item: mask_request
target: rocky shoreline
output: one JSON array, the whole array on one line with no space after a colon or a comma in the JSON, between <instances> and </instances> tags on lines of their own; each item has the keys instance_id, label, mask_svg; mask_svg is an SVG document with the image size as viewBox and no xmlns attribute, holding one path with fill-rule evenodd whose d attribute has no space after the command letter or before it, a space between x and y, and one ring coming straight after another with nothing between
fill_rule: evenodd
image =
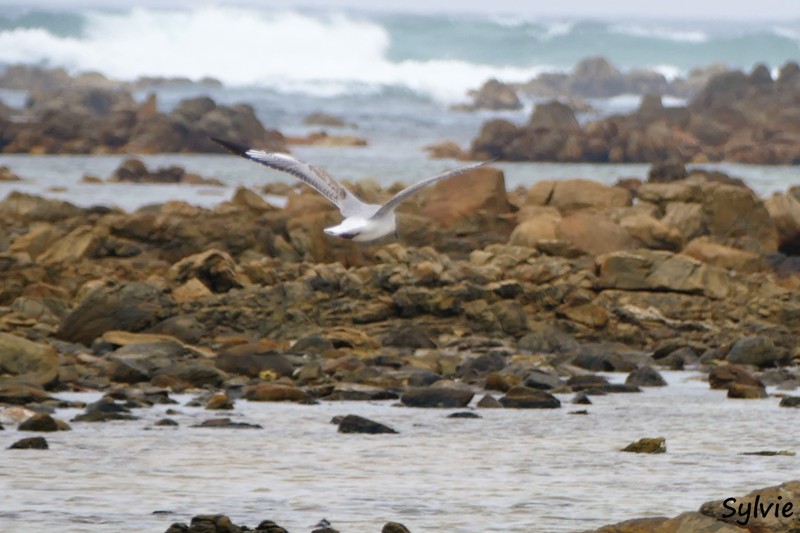
<instances>
[{"instance_id":1,"label":"rocky shoreline","mask_svg":"<svg viewBox=\"0 0 800 533\"><path fill-rule=\"evenodd\" d=\"M128 409L168 402L170 393L191 392L210 409L228 411L235 401L312 403L331 400L397 400L406 407L487 408L563 409L555 394L573 393L575 403L590 403L593 395L635 393L644 387L665 385L657 370L689 368L707 373L710 388L728 390L728 402L767 397L766 385L782 390L772 401L786 408L797 407L799 302L792 258L800 232L800 201L792 191L763 200L730 177L654 167L651 182L612 187L585 180L538 183L529 189L506 192L502 171L486 167L455 181L441 183L402 209L399 240L365 246L326 237L320 229L338 217L321 197L305 190L289 195L285 209L274 208L252 191L240 188L231 200L209 210L174 201L129 213L105 207L81 208L62 202L14 192L0 203L0 277L0 404L23 411L33 431L68 430L71 424L133 419ZM105 398L93 405L79 406L55 399L59 391L103 390ZM340 432L393 432L377 422L347 418L338 421ZM64 407L85 407L85 413L67 423L56 416ZM613 384L596 372L628 373L626 384ZM358 184L358 194L379 199L390 193ZM220 417L214 427L244 427ZM23 446L47 447L37 440Z\"/></svg>"}]
</instances>

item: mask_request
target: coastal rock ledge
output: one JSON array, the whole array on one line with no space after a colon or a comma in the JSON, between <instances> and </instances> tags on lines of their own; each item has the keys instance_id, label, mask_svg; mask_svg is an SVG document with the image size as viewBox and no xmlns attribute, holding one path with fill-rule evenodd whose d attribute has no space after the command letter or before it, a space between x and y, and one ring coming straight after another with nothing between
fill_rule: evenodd
<instances>
[{"instance_id":1,"label":"coastal rock ledge","mask_svg":"<svg viewBox=\"0 0 800 533\"><path fill-rule=\"evenodd\" d=\"M706 502L695 512L686 512L672 518L662 517L653 517L633 519L592 530L588 530L583 533L667 533L704 531L718 533L740 533L744 532L759 533L790 533L800 531L800 479L753 491L745 496L727 496L723 499Z\"/></svg>"}]
</instances>

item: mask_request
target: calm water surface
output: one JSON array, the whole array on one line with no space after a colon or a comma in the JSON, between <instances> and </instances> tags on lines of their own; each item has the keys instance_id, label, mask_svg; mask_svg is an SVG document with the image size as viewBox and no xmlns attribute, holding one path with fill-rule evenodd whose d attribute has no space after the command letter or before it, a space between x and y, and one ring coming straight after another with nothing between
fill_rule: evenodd
<instances>
[{"instance_id":1,"label":"calm water surface","mask_svg":"<svg viewBox=\"0 0 800 533\"><path fill-rule=\"evenodd\" d=\"M72 424L73 431L47 435L49 451L5 449L24 435L8 425L0 434L0 521L3 531L119 532L164 531L172 523L202 513L226 513L237 523L254 527L261 519L272 519L293 532L309 531L324 516L344 533L378 532L385 521L401 521L413 532L570 532L640 516L671 515L698 508L703 501L733 496L798 477L799 457L768 457L740 455L751 450L800 450L796 410L779 408L777 399L729 401L721 391L713 391L694 373L666 372L669 387L646 390L643 394L594 397L587 417L568 414L582 407L568 404L570 396L563 396L561 410L477 410L482 419L446 419L449 410L401 408L391 403L327 402L315 406L237 402L234 413L214 413L184 405L191 396L179 396L178 428L152 427L170 405L137 410L140 421ZM330 421L333 416L353 413L366 416L396 428L400 435L342 435ZM668 452L662 455L627 454L617 451L635 439L665 436ZM261 424L263 429L202 429L189 426L216 416L230 416L239 421ZM70 393L59 397L92 401L100 395ZM62 409L55 416L69 420L79 411Z\"/></svg>"}]
</instances>

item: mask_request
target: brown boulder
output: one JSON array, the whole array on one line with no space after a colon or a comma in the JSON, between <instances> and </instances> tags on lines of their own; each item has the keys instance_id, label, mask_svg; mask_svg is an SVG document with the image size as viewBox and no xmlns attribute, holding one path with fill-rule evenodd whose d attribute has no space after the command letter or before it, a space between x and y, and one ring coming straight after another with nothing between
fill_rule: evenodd
<instances>
[{"instance_id":1,"label":"brown boulder","mask_svg":"<svg viewBox=\"0 0 800 533\"><path fill-rule=\"evenodd\" d=\"M776 193L764 201L764 205L768 212L777 229L779 241L778 247L781 252L791 255L796 255L800 253L800 201L795 196L785 193Z\"/></svg>"},{"instance_id":2,"label":"brown boulder","mask_svg":"<svg viewBox=\"0 0 800 533\"><path fill-rule=\"evenodd\" d=\"M110 330L139 331L152 326L171 313L170 308L174 305L168 295L156 287L142 283L135 282L122 285L102 286L89 293L71 313L65 317L57 336L64 340L81 343L88 346L97 337Z\"/></svg>"},{"instance_id":3,"label":"brown boulder","mask_svg":"<svg viewBox=\"0 0 800 533\"><path fill-rule=\"evenodd\" d=\"M450 227L473 215L482 215L492 217L510 212L512 208L506 195L505 181L503 171L490 167L482 167L452 179L445 180L434 185L426 196L422 212L441 226Z\"/></svg>"},{"instance_id":4,"label":"brown boulder","mask_svg":"<svg viewBox=\"0 0 800 533\"><path fill-rule=\"evenodd\" d=\"M46 387L54 385L58 379L59 357L55 349L50 345L37 343L8 333L0 333L0 375L7 375L16 376L20 381Z\"/></svg>"},{"instance_id":5,"label":"brown boulder","mask_svg":"<svg viewBox=\"0 0 800 533\"><path fill-rule=\"evenodd\" d=\"M627 231L604 216L587 212L577 212L562 218L557 227L557 238L570 243L574 248L588 254L595 255L628 249L632 246L631 238Z\"/></svg>"},{"instance_id":6,"label":"brown boulder","mask_svg":"<svg viewBox=\"0 0 800 533\"><path fill-rule=\"evenodd\" d=\"M662 251L637 250L614 252L596 258L599 269L599 278L598 283L601 287L625 290L669 291L683 293L703 294L713 298L725 298L731 291L730 278L724 271L706 265L696 260L683 255Z\"/></svg>"},{"instance_id":7,"label":"brown boulder","mask_svg":"<svg viewBox=\"0 0 800 533\"><path fill-rule=\"evenodd\" d=\"M528 192L525 205L547 205L555 207L563 213L567 213L588 208L608 208L623 207L631 205L631 193L626 189L604 185L591 180L581 179L572 179L563 181L545 180L536 183Z\"/></svg>"},{"instance_id":8,"label":"brown boulder","mask_svg":"<svg viewBox=\"0 0 800 533\"><path fill-rule=\"evenodd\" d=\"M488 109L493 110L512 110L521 109L523 106L516 92L511 86L494 79L490 79L483 84L477 91L470 91L469 95L473 98L473 102L468 105L457 107L461 110Z\"/></svg>"},{"instance_id":9,"label":"brown boulder","mask_svg":"<svg viewBox=\"0 0 800 533\"><path fill-rule=\"evenodd\" d=\"M677 251L681 249L683 245L683 238L679 230L649 215L642 213L624 217L620 222L620 226L627 231L635 243L640 247L661 250Z\"/></svg>"},{"instance_id":10,"label":"brown boulder","mask_svg":"<svg viewBox=\"0 0 800 533\"><path fill-rule=\"evenodd\" d=\"M766 207L752 191L742 187L720 184L713 184L708 187L703 196L703 214L710 234L724 243L757 253L763 254L777 252L778 242L778 231Z\"/></svg>"},{"instance_id":11,"label":"brown boulder","mask_svg":"<svg viewBox=\"0 0 800 533\"><path fill-rule=\"evenodd\" d=\"M754 253L713 242L710 238L705 236L694 239L683 249L682 253L715 267L730 270L734 270L742 272L756 272L763 269L764 265L763 258L759 255Z\"/></svg>"},{"instance_id":12,"label":"brown boulder","mask_svg":"<svg viewBox=\"0 0 800 533\"><path fill-rule=\"evenodd\" d=\"M236 264L228 253L215 249L211 249L204 252L187 257L172 265L169 270L168 276L178 282L183 283L196 278L212 291L216 293L223 293L235 288L242 288L250 284L245 275L239 272Z\"/></svg>"},{"instance_id":13,"label":"brown boulder","mask_svg":"<svg viewBox=\"0 0 800 533\"><path fill-rule=\"evenodd\" d=\"M250 386L245 389L244 394L245 399L252 401L277 402L285 401L305 403L311 400L306 392L294 386L285 384L265 382Z\"/></svg>"}]
</instances>

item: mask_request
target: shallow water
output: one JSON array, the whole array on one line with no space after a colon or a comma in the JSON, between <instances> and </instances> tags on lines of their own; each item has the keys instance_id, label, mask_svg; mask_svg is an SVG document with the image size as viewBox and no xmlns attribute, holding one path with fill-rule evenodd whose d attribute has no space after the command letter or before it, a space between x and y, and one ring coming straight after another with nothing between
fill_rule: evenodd
<instances>
[{"instance_id":1,"label":"shallow water","mask_svg":"<svg viewBox=\"0 0 800 533\"><path fill-rule=\"evenodd\" d=\"M91 175L107 179L128 155L91 156L74 155L68 156L0 155L0 166L7 166L24 180L17 182L0 182L0 200L14 190L70 201L78 206L108 205L131 211L148 204L161 203L170 200L182 200L200 206L211 207L230 198L238 184L257 189L268 183L299 183L293 178L233 156L200 154L160 154L140 157L150 170L175 165L208 178L215 178L224 183L224 187L177 184L137 184L115 183L89 184L80 182L83 176ZM371 178L386 187L398 182L409 184L422 178L466 163L449 160L428 160L424 153L409 146L390 149L381 144L364 148L334 148L292 147L295 156L324 168L339 179L354 181ZM611 185L621 178L635 177L646 181L649 164L617 164L505 163L491 163L504 171L507 190L520 186L529 187L540 180L551 179L561 180L580 177ZM735 164L699 165L703 168L716 169L741 178L762 197L800 183L800 169L796 166L762 166Z\"/></svg>"},{"instance_id":2,"label":"shallow water","mask_svg":"<svg viewBox=\"0 0 800 533\"><path fill-rule=\"evenodd\" d=\"M779 408L777 399L729 401L723 391L710 391L695 373L665 372L669 386L635 395L619 394L593 398L594 406L573 406L565 395L561 410L477 410L482 419L446 419L451 410L400 408L389 402L325 402L316 406L238 402L232 414L176 405L179 428L152 427L170 405L137 410L140 421L72 424L73 431L46 435L51 450L5 450L15 441L29 435L8 427L0 433L0 485L3 495L0 522L7 531L37 531L56 528L61 532L164 531L172 523L202 513L226 513L235 523L255 526L261 519L272 519L293 532L309 531L324 516L344 533L376 532L386 520L403 522L414 532L491 532L577 531L639 516L677 515L708 500L736 496L797 477L799 457L744 456L745 451L800 449L796 410ZM394 426L400 435L343 435L329 422L333 416L353 413ZM628 454L617 451L637 438L665 436L668 452L661 455ZM262 425L264 429L201 429L188 426L219 415ZM58 397L91 401L100 395L69 393ZM68 420L79 411L63 409L55 416ZM570 411L587 408L589 416L568 415ZM177 396L184 405L190 396Z\"/></svg>"}]
</instances>

